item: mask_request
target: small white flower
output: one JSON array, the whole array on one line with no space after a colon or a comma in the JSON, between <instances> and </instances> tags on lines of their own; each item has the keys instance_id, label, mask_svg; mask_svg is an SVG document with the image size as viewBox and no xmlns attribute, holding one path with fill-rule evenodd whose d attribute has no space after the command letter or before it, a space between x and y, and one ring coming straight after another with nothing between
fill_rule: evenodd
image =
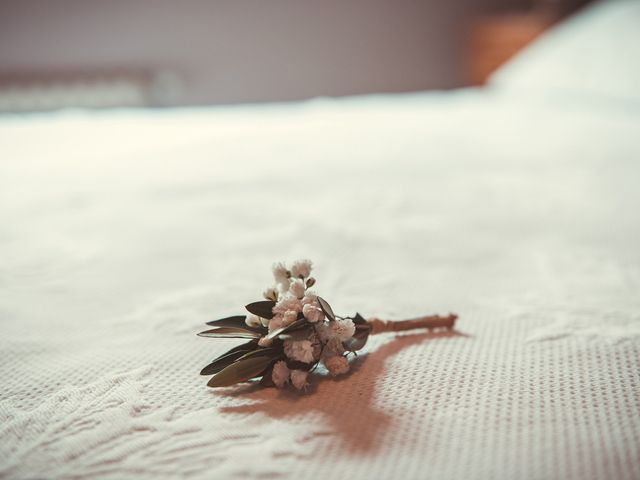
<instances>
[{"instance_id":1,"label":"small white flower","mask_svg":"<svg viewBox=\"0 0 640 480\"><path fill-rule=\"evenodd\" d=\"M319 338L322 342L326 342L335 336L335 334L332 329L330 323L332 322L318 322L315 326L315 330Z\"/></svg>"},{"instance_id":2,"label":"small white flower","mask_svg":"<svg viewBox=\"0 0 640 480\"><path fill-rule=\"evenodd\" d=\"M248 314L245 320L246 325L250 327L258 327L262 326L261 318L253 314Z\"/></svg>"},{"instance_id":3,"label":"small white flower","mask_svg":"<svg viewBox=\"0 0 640 480\"><path fill-rule=\"evenodd\" d=\"M288 270L283 262L278 262L273 264L272 269L273 274L276 281L280 282L289 278L289 272Z\"/></svg>"},{"instance_id":4,"label":"small white flower","mask_svg":"<svg viewBox=\"0 0 640 480\"><path fill-rule=\"evenodd\" d=\"M273 313L277 315L278 314L284 315L286 311L292 310L298 312L302 312L302 305L301 300L290 294L286 294L288 295L283 296L273 308Z\"/></svg>"},{"instance_id":5,"label":"small white flower","mask_svg":"<svg viewBox=\"0 0 640 480\"><path fill-rule=\"evenodd\" d=\"M355 331L355 325L351 319L337 319L330 323L332 329L335 335L342 340L346 340L350 338L354 335Z\"/></svg>"},{"instance_id":6,"label":"small white flower","mask_svg":"<svg viewBox=\"0 0 640 480\"><path fill-rule=\"evenodd\" d=\"M311 260L305 259L301 259L303 260L298 260L294 262L291 269L291 273L293 277L302 277L306 278L311 274L312 264Z\"/></svg>"},{"instance_id":7,"label":"small white flower","mask_svg":"<svg viewBox=\"0 0 640 480\"><path fill-rule=\"evenodd\" d=\"M300 390L306 388L308 385L307 379L308 375L308 372L303 370L292 370L290 374L291 382L296 389Z\"/></svg>"},{"instance_id":8,"label":"small white flower","mask_svg":"<svg viewBox=\"0 0 640 480\"><path fill-rule=\"evenodd\" d=\"M286 364L287 363L283 361L279 361L274 364L272 372L272 379L274 383L278 388L282 388L289 380L290 376L290 371Z\"/></svg>"},{"instance_id":9,"label":"small white flower","mask_svg":"<svg viewBox=\"0 0 640 480\"><path fill-rule=\"evenodd\" d=\"M271 332L283 327L283 316L281 315L276 315L269 321L268 328L269 332L271 333Z\"/></svg>"},{"instance_id":10,"label":"small white flower","mask_svg":"<svg viewBox=\"0 0 640 480\"><path fill-rule=\"evenodd\" d=\"M288 310L284 313L282 323L283 326L287 326L291 324L296 321L298 316L298 312L294 310Z\"/></svg>"},{"instance_id":11,"label":"small white flower","mask_svg":"<svg viewBox=\"0 0 640 480\"><path fill-rule=\"evenodd\" d=\"M314 360L314 347L311 341L307 340L284 340L284 351L286 356L293 360L311 364Z\"/></svg>"},{"instance_id":12,"label":"small white flower","mask_svg":"<svg viewBox=\"0 0 640 480\"><path fill-rule=\"evenodd\" d=\"M324 320L324 314L321 309L313 305L309 304L305 304L302 311L305 317L308 321L313 323Z\"/></svg>"},{"instance_id":13,"label":"small white flower","mask_svg":"<svg viewBox=\"0 0 640 480\"><path fill-rule=\"evenodd\" d=\"M297 280L292 281L290 285L289 290L293 296L294 296L299 299L303 298L305 294L305 285L303 281L299 279L295 279Z\"/></svg>"},{"instance_id":14,"label":"small white flower","mask_svg":"<svg viewBox=\"0 0 640 480\"><path fill-rule=\"evenodd\" d=\"M266 337L261 337L258 341L258 345L262 347L269 347L272 345L273 341L274 340Z\"/></svg>"},{"instance_id":15,"label":"small white flower","mask_svg":"<svg viewBox=\"0 0 640 480\"><path fill-rule=\"evenodd\" d=\"M313 349L313 354L314 362L319 360L322 352L322 345L319 339L319 338L315 332L313 332L308 336L308 340L312 343Z\"/></svg>"},{"instance_id":16,"label":"small white flower","mask_svg":"<svg viewBox=\"0 0 640 480\"><path fill-rule=\"evenodd\" d=\"M277 284L278 296L279 299L288 294L289 289L290 285L290 279L285 282Z\"/></svg>"},{"instance_id":17,"label":"small white flower","mask_svg":"<svg viewBox=\"0 0 640 480\"><path fill-rule=\"evenodd\" d=\"M308 289L305 293L304 297L302 298L301 303L304 305L310 304L315 306L318 307L319 305L317 301L317 294L313 291Z\"/></svg>"},{"instance_id":18,"label":"small white flower","mask_svg":"<svg viewBox=\"0 0 640 480\"><path fill-rule=\"evenodd\" d=\"M324 359L324 363L327 369L328 369L332 376L335 376L347 373L349 370L349 364L347 358L343 356L334 356Z\"/></svg>"},{"instance_id":19,"label":"small white flower","mask_svg":"<svg viewBox=\"0 0 640 480\"><path fill-rule=\"evenodd\" d=\"M276 288L272 287L268 287L263 293L263 297L267 300L273 301L277 301L278 297L278 291Z\"/></svg>"},{"instance_id":20,"label":"small white flower","mask_svg":"<svg viewBox=\"0 0 640 480\"><path fill-rule=\"evenodd\" d=\"M308 331L309 330L294 331L287 335L287 340L292 341L303 341L307 340L311 342L313 354L313 363L319 360L321 355L322 349L322 344L320 341L318 336L314 330Z\"/></svg>"},{"instance_id":21,"label":"small white flower","mask_svg":"<svg viewBox=\"0 0 640 480\"><path fill-rule=\"evenodd\" d=\"M272 271L277 285L280 290L284 291L288 290L289 284L289 279L290 273L283 262L277 262L272 267Z\"/></svg>"},{"instance_id":22,"label":"small white flower","mask_svg":"<svg viewBox=\"0 0 640 480\"><path fill-rule=\"evenodd\" d=\"M345 351L342 341L336 337L331 337L325 344L323 351L323 356L327 358L335 356L341 356Z\"/></svg>"}]
</instances>

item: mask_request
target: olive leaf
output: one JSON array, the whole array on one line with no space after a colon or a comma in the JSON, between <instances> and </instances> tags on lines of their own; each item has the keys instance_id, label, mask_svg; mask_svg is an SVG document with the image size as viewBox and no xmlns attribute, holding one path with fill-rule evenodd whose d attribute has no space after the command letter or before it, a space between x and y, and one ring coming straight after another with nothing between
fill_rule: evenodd
<instances>
[{"instance_id":1,"label":"olive leaf","mask_svg":"<svg viewBox=\"0 0 640 480\"><path fill-rule=\"evenodd\" d=\"M318 302L320 307L323 312L331 321L335 321L335 315L331 307L326 300L318 296L317 299Z\"/></svg>"},{"instance_id":2,"label":"olive leaf","mask_svg":"<svg viewBox=\"0 0 640 480\"><path fill-rule=\"evenodd\" d=\"M302 318L294 322L289 325L275 330L266 335L265 338L270 339L274 339L280 335L291 332L299 330L308 326L309 324L306 319Z\"/></svg>"},{"instance_id":3,"label":"olive leaf","mask_svg":"<svg viewBox=\"0 0 640 480\"><path fill-rule=\"evenodd\" d=\"M365 324L368 322L358 313L356 313L354 317L352 319L353 323L357 325Z\"/></svg>"},{"instance_id":4,"label":"olive leaf","mask_svg":"<svg viewBox=\"0 0 640 480\"><path fill-rule=\"evenodd\" d=\"M217 373L235 361L239 361L253 356L262 355L273 356L279 353L278 349L258 347L256 343L252 341L242 345L242 349L237 347L231 351L219 357L201 371L200 375L211 375Z\"/></svg>"},{"instance_id":5,"label":"olive leaf","mask_svg":"<svg viewBox=\"0 0 640 480\"><path fill-rule=\"evenodd\" d=\"M342 343L346 350L354 352L363 348L367 342L371 329L367 322L360 314L356 313L356 314L352 320L355 325L356 329L353 337Z\"/></svg>"},{"instance_id":6,"label":"olive leaf","mask_svg":"<svg viewBox=\"0 0 640 480\"><path fill-rule=\"evenodd\" d=\"M230 354L241 350L247 352L258 348L258 339L252 339L252 340L237 346L233 348L216 358L214 361L220 358Z\"/></svg>"},{"instance_id":7,"label":"olive leaf","mask_svg":"<svg viewBox=\"0 0 640 480\"><path fill-rule=\"evenodd\" d=\"M274 358L270 356L265 356L260 355L237 361L229 365L212 377L207 385L210 387L220 387L229 386L237 383L246 381L250 379L258 376L265 371Z\"/></svg>"},{"instance_id":8,"label":"olive leaf","mask_svg":"<svg viewBox=\"0 0 640 480\"><path fill-rule=\"evenodd\" d=\"M198 333L198 336L206 337L219 338L259 338L262 334L259 332L254 330L250 330L243 328L223 327L208 330Z\"/></svg>"},{"instance_id":9,"label":"olive leaf","mask_svg":"<svg viewBox=\"0 0 640 480\"><path fill-rule=\"evenodd\" d=\"M254 314L262 318L270 319L274 317L273 311L272 310L276 303L275 301L257 301L259 302L254 302L247 305L245 307L249 312Z\"/></svg>"},{"instance_id":10,"label":"olive leaf","mask_svg":"<svg viewBox=\"0 0 640 480\"><path fill-rule=\"evenodd\" d=\"M212 375L217 373L230 364L242 357L246 354L251 352L257 348L260 348L255 341L251 341L238 346L221 355L215 359L208 365L201 370L200 375Z\"/></svg>"},{"instance_id":11,"label":"olive leaf","mask_svg":"<svg viewBox=\"0 0 640 480\"><path fill-rule=\"evenodd\" d=\"M238 359L243 360L249 358L257 356L273 356L280 353L281 349L270 347L265 348L259 347L260 348L247 352Z\"/></svg>"},{"instance_id":12,"label":"olive leaf","mask_svg":"<svg viewBox=\"0 0 640 480\"><path fill-rule=\"evenodd\" d=\"M259 382L261 386L266 387L275 387L275 383L273 381L272 377L273 367L275 363L274 361L263 373L260 382Z\"/></svg>"},{"instance_id":13,"label":"olive leaf","mask_svg":"<svg viewBox=\"0 0 640 480\"><path fill-rule=\"evenodd\" d=\"M237 316L232 316L217 320L206 322L206 324L211 326L218 327L225 327L240 328L252 331L257 331L263 333L267 330L266 327L253 327L249 326L245 323L246 317L245 315L239 315Z\"/></svg>"}]
</instances>

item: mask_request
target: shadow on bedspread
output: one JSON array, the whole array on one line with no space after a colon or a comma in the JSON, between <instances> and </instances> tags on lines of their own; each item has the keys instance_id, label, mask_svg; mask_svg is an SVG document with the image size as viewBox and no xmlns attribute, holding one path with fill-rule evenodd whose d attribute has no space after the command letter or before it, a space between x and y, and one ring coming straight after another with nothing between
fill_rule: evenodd
<instances>
[{"instance_id":1,"label":"shadow on bedspread","mask_svg":"<svg viewBox=\"0 0 640 480\"><path fill-rule=\"evenodd\" d=\"M222 407L219 411L226 414L238 414L249 415L261 413L277 421L290 420L296 417L306 417L320 415L328 428L323 431L315 431L302 441L309 441L319 436L333 437L343 443L346 454L370 455L384 448L386 434L391 427L398 412L388 409L384 412L376 404L376 400L381 394L379 380L390 374L388 367L392 357L404 350L430 340L453 337L468 337L463 333L453 330L400 335L395 336L374 351L361 355L352 362L350 374L334 380L326 375L319 375L306 396L287 390L264 389L257 385L215 393L229 396L252 400L250 404Z\"/></svg>"}]
</instances>

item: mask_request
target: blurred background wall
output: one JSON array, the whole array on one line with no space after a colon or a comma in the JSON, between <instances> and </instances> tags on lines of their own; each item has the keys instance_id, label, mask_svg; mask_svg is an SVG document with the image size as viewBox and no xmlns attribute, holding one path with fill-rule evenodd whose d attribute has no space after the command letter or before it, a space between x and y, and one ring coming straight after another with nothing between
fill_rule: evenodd
<instances>
[{"instance_id":1,"label":"blurred background wall","mask_svg":"<svg viewBox=\"0 0 640 480\"><path fill-rule=\"evenodd\" d=\"M183 0L0 0L0 88L5 102L23 96L27 88L33 97L48 91L69 96L74 87L76 96L103 94L103 103L159 106L291 100L328 95L332 96L378 92L395 92L457 87L465 84L465 43L470 20L482 14L531 8L531 0Z\"/></svg>"}]
</instances>

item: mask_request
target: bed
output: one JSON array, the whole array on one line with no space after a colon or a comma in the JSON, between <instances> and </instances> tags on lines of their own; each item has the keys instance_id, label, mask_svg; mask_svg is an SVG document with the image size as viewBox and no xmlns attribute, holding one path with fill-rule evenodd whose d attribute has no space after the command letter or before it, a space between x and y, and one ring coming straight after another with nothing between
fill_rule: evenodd
<instances>
[{"instance_id":1,"label":"bed","mask_svg":"<svg viewBox=\"0 0 640 480\"><path fill-rule=\"evenodd\" d=\"M0 478L252 478L561 479L640 479L640 4L631 0L597 3L544 36L481 89L314 100L301 103L151 111L68 112L0 118ZM340 312L396 319L453 311L460 315L455 331L374 336L347 376L336 381L319 376L307 395L250 386L212 390L197 373L207 362L238 342L195 337L206 321L237 313L269 284L272 261L313 258L318 291Z\"/></svg>"}]
</instances>

